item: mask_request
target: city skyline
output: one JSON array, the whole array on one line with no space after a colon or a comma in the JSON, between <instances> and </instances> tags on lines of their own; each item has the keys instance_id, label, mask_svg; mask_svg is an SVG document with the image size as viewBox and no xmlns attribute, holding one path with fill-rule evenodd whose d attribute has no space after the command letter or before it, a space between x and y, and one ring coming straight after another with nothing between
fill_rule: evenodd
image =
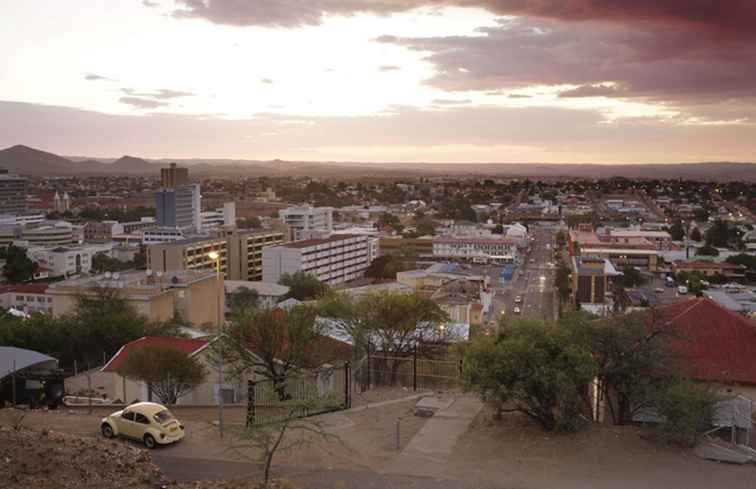
<instances>
[{"instance_id":1,"label":"city skyline","mask_svg":"<svg viewBox=\"0 0 756 489\"><path fill-rule=\"evenodd\" d=\"M749 2L673 1L654 2L478 0L258 1L191 0L106 3L33 1L0 7L9 28L0 32L0 51L5 62L0 71L0 147L23 144L65 155L116 156L127 153L152 158L239 158L259 160L410 162L535 162L652 163L706 161L755 161L756 36L751 29L756 16Z\"/></svg>"}]
</instances>

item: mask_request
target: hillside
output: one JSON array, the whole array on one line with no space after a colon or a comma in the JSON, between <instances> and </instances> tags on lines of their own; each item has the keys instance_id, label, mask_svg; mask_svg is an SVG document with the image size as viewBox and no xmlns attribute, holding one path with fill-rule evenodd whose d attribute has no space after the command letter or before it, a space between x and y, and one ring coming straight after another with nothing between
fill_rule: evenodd
<instances>
[{"instance_id":1,"label":"hillside","mask_svg":"<svg viewBox=\"0 0 756 489\"><path fill-rule=\"evenodd\" d=\"M158 175L160 167L174 161L190 167L192 175L225 177L238 176L272 176L369 177L439 175L474 175L498 177L543 178L547 177L606 178L617 176L632 178L678 178L698 180L727 180L756 181L756 163L713 162L676 164L583 164L501 163L473 164L334 162L263 161L220 159L149 160L127 155L114 161L110 159L103 161L86 157L66 158L47 152L21 145L17 145L0 151L0 166L12 172L30 176L117 175Z\"/></svg>"}]
</instances>

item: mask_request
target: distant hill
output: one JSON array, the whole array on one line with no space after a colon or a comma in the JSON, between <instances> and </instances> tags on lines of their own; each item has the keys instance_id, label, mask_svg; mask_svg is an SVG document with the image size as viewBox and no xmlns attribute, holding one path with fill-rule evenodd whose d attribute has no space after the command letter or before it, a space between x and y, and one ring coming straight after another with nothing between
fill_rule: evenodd
<instances>
[{"instance_id":1,"label":"distant hill","mask_svg":"<svg viewBox=\"0 0 756 489\"><path fill-rule=\"evenodd\" d=\"M197 176L292 176L349 177L443 175L475 175L497 177L523 177L542 178L546 177L607 178L618 176L630 178L679 178L697 180L736 180L756 182L756 163L715 162L676 164L572 164L504 163L469 164L338 162L259 161L222 159L148 160L132 156L123 156L117 160L80 157L67 158L20 144L0 151L0 166L11 172L31 176L116 175L159 175L159 168L171 162L177 162L191 168L191 174Z\"/></svg>"}]
</instances>

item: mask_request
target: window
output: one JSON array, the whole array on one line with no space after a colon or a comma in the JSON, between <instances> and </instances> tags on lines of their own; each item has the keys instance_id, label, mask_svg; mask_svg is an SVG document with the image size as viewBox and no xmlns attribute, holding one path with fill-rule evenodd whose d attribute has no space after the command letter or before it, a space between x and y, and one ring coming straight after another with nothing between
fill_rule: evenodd
<instances>
[{"instance_id":1,"label":"window","mask_svg":"<svg viewBox=\"0 0 756 489\"><path fill-rule=\"evenodd\" d=\"M124 419L130 421L134 421L134 413L132 412L123 412L121 416Z\"/></svg>"},{"instance_id":2,"label":"window","mask_svg":"<svg viewBox=\"0 0 756 489\"><path fill-rule=\"evenodd\" d=\"M17 294L16 299L16 301L24 301L24 296L18 296Z\"/></svg>"},{"instance_id":3,"label":"window","mask_svg":"<svg viewBox=\"0 0 756 489\"><path fill-rule=\"evenodd\" d=\"M157 413L154 417L157 422L161 424L176 418L173 415L170 411L166 410Z\"/></svg>"},{"instance_id":4,"label":"window","mask_svg":"<svg viewBox=\"0 0 756 489\"><path fill-rule=\"evenodd\" d=\"M148 418L142 414L138 413L136 413L135 420L137 423L146 424L150 424L150 422Z\"/></svg>"},{"instance_id":5,"label":"window","mask_svg":"<svg viewBox=\"0 0 756 489\"><path fill-rule=\"evenodd\" d=\"M47 300L48 303L52 303L52 298L50 297L48 297Z\"/></svg>"}]
</instances>

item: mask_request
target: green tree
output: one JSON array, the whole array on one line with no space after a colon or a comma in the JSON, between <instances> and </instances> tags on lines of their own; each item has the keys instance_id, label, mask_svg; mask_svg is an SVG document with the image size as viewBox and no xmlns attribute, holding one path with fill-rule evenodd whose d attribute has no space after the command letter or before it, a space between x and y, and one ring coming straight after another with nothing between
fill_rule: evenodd
<instances>
[{"instance_id":1,"label":"green tree","mask_svg":"<svg viewBox=\"0 0 756 489\"><path fill-rule=\"evenodd\" d=\"M731 256L729 256L725 261L732 264L742 265L747 267L751 271L756 271L756 256L743 253Z\"/></svg>"},{"instance_id":2,"label":"green tree","mask_svg":"<svg viewBox=\"0 0 756 489\"><path fill-rule=\"evenodd\" d=\"M504 232L504 228L502 224L497 224L492 231L493 234L503 234Z\"/></svg>"},{"instance_id":3,"label":"green tree","mask_svg":"<svg viewBox=\"0 0 756 489\"><path fill-rule=\"evenodd\" d=\"M680 219L676 219L671 226L668 231L673 241L680 241L684 239L686 234L685 229L681 220Z\"/></svg>"},{"instance_id":4,"label":"green tree","mask_svg":"<svg viewBox=\"0 0 756 489\"><path fill-rule=\"evenodd\" d=\"M279 281L280 284L290 287L289 297L302 301L316 299L326 294L330 288L327 284L321 282L314 276L303 271L299 271L292 274L283 274Z\"/></svg>"},{"instance_id":5,"label":"green tree","mask_svg":"<svg viewBox=\"0 0 756 489\"><path fill-rule=\"evenodd\" d=\"M717 393L705 386L699 385L687 380L673 380L659 392L655 404L661 420L660 431L662 438L668 442L687 447L693 447L703 433L711 428L717 405L721 398Z\"/></svg>"},{"instance_id":6,"label":"green tree","mask_svg":"<svg viewBox=\"0 0 756 489\"><path fill-rule=\"evenodd\" d=\"M464 352L463 375L468 387L478 393L484 401L493 403L498 412L521 412L548 431L574 431L578 429L587 407L582 395L583 388L597 375L597 366L590 352L571 342L567 331L553 324L537 321L519 320L507 326L496 339L484 337L474 340Z\"/></svg>"},{"instance_id":7,"label":"green tree","mask_svg":"<svg viewBox=\"0 0 756 489\"><path fill-rule=\"evenodd\" d=\"M561 230L555 234L555 241L557 248L562 248L566 245L567 241L567 237L565 233Z\"/></svg>"},{"instance_id":8,"label":"green tree","mask_svg":"<svg viewBox=\"0 0 756 489\"><path fill-rule=\"evenodd\" d=\"M583 313L573 313L559 320L559 326L568 332L569 339L590 352L597 364L597 374L600 397L607 405L614 424L629 424L637 411L650 406L660 386L664 384L669 376L675 374L676 366L668 344L671 335L663 326L661 321L652 312L650 317L645 313L621 314L603 319L597 319Z\"/></svg>"},{"instance_id":9,"label":"green tree","mask_svg":"<svg viewBox=\"0 0 756 489\"><path fill-rule=\"evenodd\" d=\"M121 376L147 384L149 392L154 393L160 402L168 406L172 405L203 382L207 372L202 363L195 358L178 349L169 347L148 346L129 353L117 370Z\"/></svg>"},{"instance_id":10,"label":"green tree","mask_svg":"<svg viewBox=\"0 0 756 489\"><path fill-rule=\"evenodd\" d=\"M237 222L237 227L241 229L257 229L262 227L262 223L259 217L254 216L252 217L242 219Z\"/></svg>"},{"instance_id":11,"label":"green tree","mask_svg":"<svg viewBox=\"0 0 756 489\"><path fill-rule=\"evenodd\" d=\"M28 257L25 249L15 246L11 244L3 250L2 257L6 262L3 268L3 273L6 281L10 283L18 283L27 282L33 279L34 275L38 269L38 264L34 262Z\"/></svg>"},{"instance_id":12,"label":"green tree","mask_svg":"<svg viewBox=\"0 0 756 489\"><path fill-rule=\"evenodd\" d=\"M641 272L636 268L630 265L625 265L623 268L623 275L622 280L625 287L631 288L643 285L646 281Z\"/></svg>"},{"instance_id":13,"label":"green tree","mask_svg":"<svg viewBox=\"0 0 756 489\"><path fill-rule=\"evenodd\" d=\"M365 277L376 279L396 279L397 273L408 269L397 256L388 255L384 255L374 259L365 271Z\"/></svg>"},{"instance_id":14,"label":"green tree","mask_svg":"<svg viewBox=\"0 0 756 489\"><path fill-rule=\"evenodd\" d=\"M305 368L318 366L331 359L322 357L323 352L316 346L322 334L322 325L317 319L316 309L310 306L300 305L286 311L278 308L257 310L251 309L241 311L233 317L228 327L224 330L223 339L214 345L214 354L222 356L232 376L236 378L247 378L251 375L260 376L271 381L281 401L286 400L286 382L292 372Z\"/></svg>"},{"instance_id":15,"label":"green tree","mask_svg":"<svg viewBox=\"0 0 756 489\"><path fill-rule=\"evenodd\" d=\"M97 253L92 258L92 272L97 273L112 272L116 272L135 268L135 263L132 261L124 262L109 256L104 253Z\"/></svg>"},{"instance_id":16,"label":"green tree","mask_svg":"<svg viewBox=\"0 0 756 489\"><path fill-rule=\"evenodd\" d=\"M720 253L718 249L713 246L709 244L706 245L698 249L696 254L700 256L719 256Z\"/></svg>"},{"instance_id":17,"label":"green tree","mask_svg":"<svg viewBox=\"0 0 756 489\"><path fill-rule=\"evenodd\" d=\"M720 247L728 247L731 237L731 231L727 222L722 220L716 220L706 232L705 235L706 244L711 246Z\"/></svg>"},{"instance_id":18,"label":"green tree","mask_svg":"<svg viewBox=\"0 0 756 489\"><path fill-rule=\"evenodd\" d=\"M258 308L260 299L258 291L241 285L235 292L229 294L229 308L232 316L243 314L253 311Z\"/></svg>"},{"instance_id":19,"label":"green tree","mask_svg":"<svg viewBox=\"0 0 756 489\"><path fill-rule=\"evenodd\" d=\"M690 239L697 242L701 241L703 238L702 234L699 228L695 227L691 232L690 235Z\"/></svg>"},{"instance_id":20,"label":"green tree","mask_svg":"<svg viewBox=\"0 0 756 489\"><path fill-rule=\"evenodd\" d=\"M571 271L569 267L563 263L560 263L556 271L555 278L555 282L561 302L565 302L569 299L571 286L570 279Z\"/></svg>"}]
</instances>

